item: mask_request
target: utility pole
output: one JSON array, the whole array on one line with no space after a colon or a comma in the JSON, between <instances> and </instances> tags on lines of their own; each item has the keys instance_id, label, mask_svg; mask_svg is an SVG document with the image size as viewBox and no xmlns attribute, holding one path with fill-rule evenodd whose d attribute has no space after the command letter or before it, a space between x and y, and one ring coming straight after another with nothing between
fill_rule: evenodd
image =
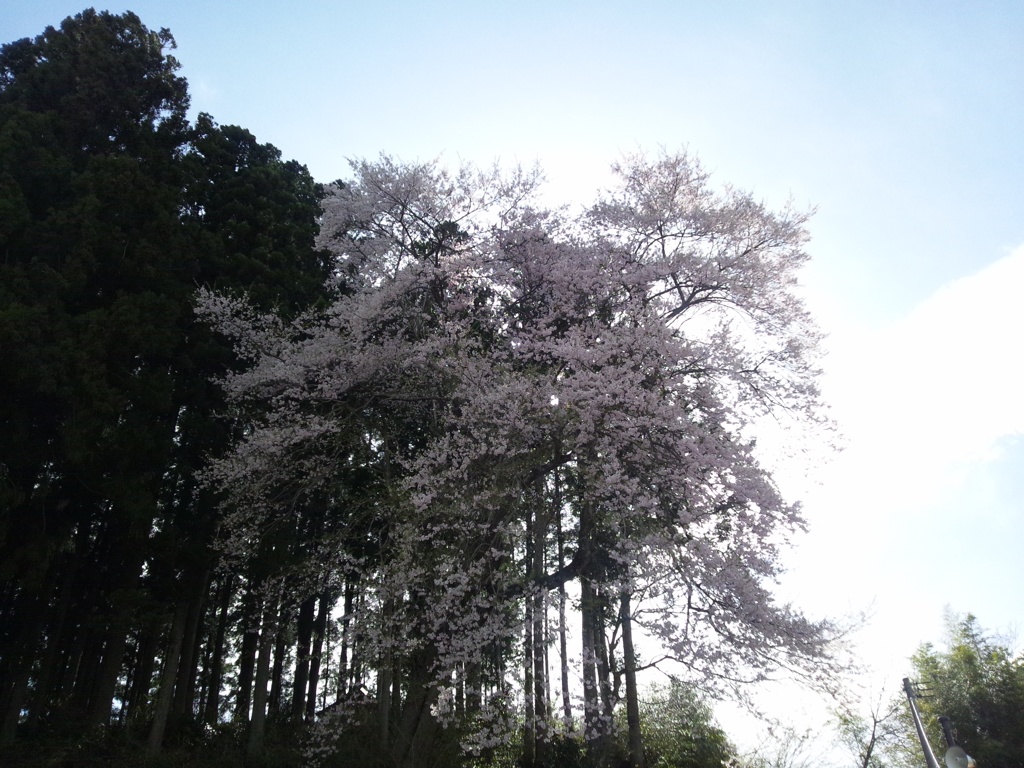
<instances>
[{"instance_id":1,"label":"utility pole","mask_svg":"<svg viewBox=\"0 0 1024 768\"><path fill-rule=\"evenodd\" d=\"M903 686L907 696L916 730L924 752L927 768L940 768L937 760L927 739L918 709L916 705L917 694L912 683L909 678L903 678Z\"/></svg>"},{"instance_id":2,"label":"utility pole","mask_svg":"<svg viewBox=\"0 0 1024 768\"><path fill-rule=\"evenodd\" d=\"M949 718L945 716L939 716L939 721L947 747L944 757L945 768L976 768L976 762L956 743ZM919 696L909 678L903 678L903 685L910 707L912 716L925 756L927 768L941 768L927 739L918 709L916 705L916 700Z\"/></svg>"}]
</instances>

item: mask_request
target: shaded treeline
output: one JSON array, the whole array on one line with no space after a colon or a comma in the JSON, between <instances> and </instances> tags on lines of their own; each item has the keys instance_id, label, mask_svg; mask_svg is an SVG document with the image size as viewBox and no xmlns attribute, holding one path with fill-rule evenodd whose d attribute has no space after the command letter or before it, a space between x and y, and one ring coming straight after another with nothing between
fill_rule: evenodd
<instances>
[{"instance_id":1,"label":"shaded treeline","mask_svg":"<svg viewBox=\"0 0 1024 768\"><path fill-rule=\"evenodd\" d=\"M197 321L192 305L198 285L248 293L256 305L288 312L321 296L328 260L313 248L321 191L304 168L237 126L219 126L205 114L189 125L187 83L177 75L171 33L150 31L134 16L87 11L36 37L6 44L0 54L0 602L0 743L49 728L74 733L113 723L141 733L158 749L169 723L246 718L253 699L256 641L267 611L251 594L252 579L217 572L215 500L197 482L197 469L224 447L241 422L213 416L224 407L215 379L237 363L231 347ZM312 708L329 606L327 593L280 609L273 670L272 706ZM283 693L282 646L302 647L294 691Z\"/></svg>"}]
</instances>

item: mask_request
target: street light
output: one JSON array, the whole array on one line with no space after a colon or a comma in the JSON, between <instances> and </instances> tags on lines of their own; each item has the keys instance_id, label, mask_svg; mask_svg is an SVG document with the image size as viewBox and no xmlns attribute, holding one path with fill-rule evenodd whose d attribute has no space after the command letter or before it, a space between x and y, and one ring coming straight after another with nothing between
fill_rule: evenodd
<instances>
[{"instance_id":1,"label":"street light","mask_svg":"<svg viewBox=\"0 0 1024 768\"><path fill-rule=\"evenodd\" d=\"M945 768L976 768L976 762L960 747L956 743L948 717L941 716L939 720L947 746L944 758ZM909 678L903 678L903 686L907 696L916 730L922 746L925 756L927 768L941 768L927 739L916 703L918 696Z\"/></svg>"},{"instance_id":2,"label":"street light","mask_svg":"<svg viewBox=\"0 0 1024 768\"><path fill-rule=\"evenodd\" d=\"M953 731L950 718L946 716L940 716L938 719L947 746L947 750L944 757L947 768L976 768L976 763L957 743Z\"/></svg>"}]
</instances>

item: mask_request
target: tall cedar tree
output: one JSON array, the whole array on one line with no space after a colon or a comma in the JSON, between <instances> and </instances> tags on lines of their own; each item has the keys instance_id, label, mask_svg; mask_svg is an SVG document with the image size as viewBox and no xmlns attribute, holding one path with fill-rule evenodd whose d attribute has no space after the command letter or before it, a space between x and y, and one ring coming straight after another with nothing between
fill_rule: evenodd
<instances>
[{"instance_id":1,"label":"tall cedar tree","mask_svg":"<svg viewBox=\"0 0 1024 768\"><path fill-rule=\"evenodd\" d=\"M210 380L236 364L231 349L195 319L192 304L197 285L247 293L257 305L287 313L321 296L328 262L313 249L321 191L299 163L281 161L280 153L240 128L219 126L203 114L192 128L184 118L189 101L169 30L149 31L133 13L118 15L88 10L33 39L18 39L0 50L0 435L0 742L48 723L72 732L111 722L116 695L116 722L148 728L154 710L191 717L198 706L199 651L219 614L204 605L211 587L211 541L215 528L213 499L193 479L204 459L227 444L231 423L211 415L222 408L222 396ZM151 695L158 685L174 694L159 707Z\"/></svg>"}]
</instances>

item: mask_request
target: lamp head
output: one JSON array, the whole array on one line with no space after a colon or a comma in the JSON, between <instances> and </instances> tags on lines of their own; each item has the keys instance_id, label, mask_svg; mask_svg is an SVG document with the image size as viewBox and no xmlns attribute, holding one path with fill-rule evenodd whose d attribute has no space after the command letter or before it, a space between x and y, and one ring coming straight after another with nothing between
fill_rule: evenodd
<instances>
[{"instance_id":1,"label":"lamp head","mask_svg":"<svg viewBox=\"0 0 1024 768\"><path fill-rule=\"evenodd\" d=\"M947 768L975 768L976 764L974 760L968 756L966 752L961 747L953 746L948 749L945 754L944 759Z\"/></svg>"}]
</instances>

